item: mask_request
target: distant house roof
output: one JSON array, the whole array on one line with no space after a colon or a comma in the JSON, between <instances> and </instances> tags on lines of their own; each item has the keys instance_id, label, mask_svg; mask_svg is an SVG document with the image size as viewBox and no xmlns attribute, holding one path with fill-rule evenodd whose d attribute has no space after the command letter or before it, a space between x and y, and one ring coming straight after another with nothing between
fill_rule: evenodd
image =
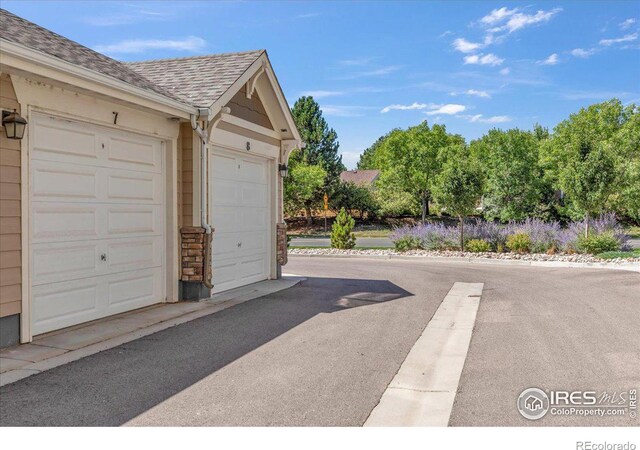
<instances>
[{"instance_id":1,"label":"distant house roof","mask_svg":"<svg viewBox=\"0 0 640 450\"><path fill-rule=\"evenodd\" d=\"M53 32L15 15L3 9L0 9L0 38L58 58L69 63L115 78L142 89L155 92L174 100L180 100L179 98L143 76L123 63L108 57Z\"/></svg>"},{"instance_id":2,"label":"distant house roof","mask_svg":"<svg viewBox=\"0 0 640 450\"><path fill-rule=\"evenodd\" d=\"M127 66L192 106L209 107L222 96L266 50L256 50L252 51L171 59L165 59L128 63Z\"/></svg>"},{"instance_id":3,"label":"distant house roof","mask_svg":"<svg viewBox=\"0 0 640 450\"><path fill-rule=\"evenodd\" d=\"M344 182L350 182L359 185L370 186L379 177L380 171L376 169L366 170L359 170L355 169L357 170L343 171L340 175L340 179Z\"/></svg>"}]
</instances>

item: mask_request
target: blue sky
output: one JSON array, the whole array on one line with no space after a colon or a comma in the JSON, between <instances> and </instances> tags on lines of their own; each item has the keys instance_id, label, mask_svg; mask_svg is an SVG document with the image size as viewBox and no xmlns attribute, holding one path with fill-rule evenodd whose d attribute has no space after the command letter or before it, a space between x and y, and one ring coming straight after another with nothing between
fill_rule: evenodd
<instances>
[{"instance_id":1,"label":"blue sky","mask_svg":"<svg viewBox=\"0 0 640 450\"><path fill-rule=\"evenodd\" d=\"M637 1L579 2L372 2L366 3L322 2L179 2L117 2L25 2L3 1L3 8L114 58L129 61L266 48L290 105L301 95L313 95L322 107L326 118L338 134L345 164L352 168L363 149L394 127L406 127L424 121L445 124L450 132L460 133L469 140L480 136L493 127L529 129L535 122L551 127L583 106L618 96L624 103L640 102L640 8Z\"/></svg>"}]
</instances>

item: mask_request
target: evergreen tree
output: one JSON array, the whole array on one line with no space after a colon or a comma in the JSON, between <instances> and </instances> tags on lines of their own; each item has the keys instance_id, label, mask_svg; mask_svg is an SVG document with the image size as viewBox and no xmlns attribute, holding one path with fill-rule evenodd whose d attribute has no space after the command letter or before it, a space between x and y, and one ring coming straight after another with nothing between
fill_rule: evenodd
<instances>
[{"instance_id":1,"label":"evergreen tree","mask_svg":"<svg viewBox=\"0 0 640 450\"><path fill-rule=\"evenodd\" d=\"M331 239L331 245L333 248L344 249L352 249L355 245L355 236L353 233L353 229L355 225L355 220L348 214L344 208L341 209L332 226Z\"/></svg>"},{"instance_id":2,"label":"evergreen tree","mask_svg":"<svg viewBox=\"0 0 640 450\"><path fill-rule=\"evenodd\" d=\"M327 173L327 186L331 185L339 180L340 173L346 169L338 152L339 144L336 131L329 127L317 102L310 96L303 96L296 101L292 109L292 114L299 132L306 146L297 156L310 165L320 165Z\"/></svg>"}]
</instances>

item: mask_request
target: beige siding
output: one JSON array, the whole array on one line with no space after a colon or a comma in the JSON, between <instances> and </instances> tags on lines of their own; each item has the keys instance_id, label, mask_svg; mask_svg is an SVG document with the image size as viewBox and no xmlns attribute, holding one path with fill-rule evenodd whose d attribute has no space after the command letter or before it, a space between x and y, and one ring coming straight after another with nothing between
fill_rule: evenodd
<instances>
[{"instance_id":1,"label":"beige siding","mask_svg":"<svg viewBox=\"0 0 640 450\"><path fill-rule=\"evenodd\" d=\"M193 226L192 213L193 215L193 132L190 123L183 123L180 130L181 152L181 176L180 185L181 205L180 207L182 216L181 226Z\"/></svg>"},{"instance_id":2,"label":"beige siding","mask_svg":"<svg viewBox=\"0 0 640 450\"><path fill-rule=\"evenodd\" d=\"M21 313L21 183L21 167L20 141L6 139L3 127L0 133L0 317ZM5 110L11 110L15 109L20 112L20 106L17 102L16 96L10 76L3 73L0 77L0 109Z\"/></svg>"},{"instance_id":3,"label":"beige siding","mask_svg":"<svg viewBox=\"0 0 640 450\"><path fill-rule=\"evenodd\" d=\"M256 92L254 93L250 100L246 98L245 90L241 89L229 102L226 106L230 107L232 115L251 122L266 128L273 130L273 126L270 121L263 104Z\"/></svg>"}]
</instances>

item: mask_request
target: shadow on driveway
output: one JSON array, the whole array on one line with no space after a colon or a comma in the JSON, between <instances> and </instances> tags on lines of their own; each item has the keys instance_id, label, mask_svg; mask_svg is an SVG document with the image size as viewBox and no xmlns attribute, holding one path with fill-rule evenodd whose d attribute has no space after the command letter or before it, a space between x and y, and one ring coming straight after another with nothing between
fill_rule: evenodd
<instances>
[{"instance_id":1,"label":"shadow on driveway","mask_svg":"<svg viewBox=\"0 0 640 450\"><path fill-rule=\"evenodd\" d=\"M213 374L233 362L318 315L384 303L414 295L388 281L376 280L326 278L311 278L293 288L250 301L62 366L0 388L0 424L18 426L30 425L45 426L112 426L121 425ZM320 328L312 327L305 337L322 345L326 322L320 321ZM261 377L260 367L255 367L255 377ZM292 362L304 356L291 354ZM358 330L350 327L349 332L357 336ZM332 353L343 348L332 348Z\"/></svg>"}]
</instances>

